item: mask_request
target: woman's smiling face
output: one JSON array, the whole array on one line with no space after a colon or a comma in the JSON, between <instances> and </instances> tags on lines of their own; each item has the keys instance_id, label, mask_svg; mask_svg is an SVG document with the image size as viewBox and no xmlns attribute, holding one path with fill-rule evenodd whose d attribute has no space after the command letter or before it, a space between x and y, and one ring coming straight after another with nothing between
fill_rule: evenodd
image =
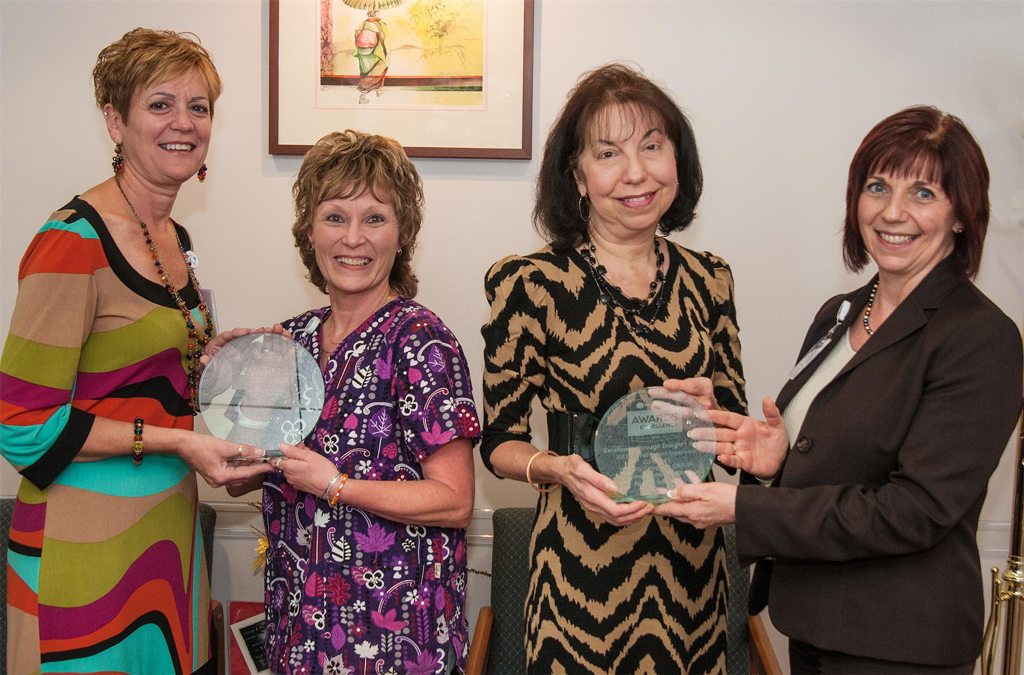
<instances>
[{"instance_id":1,"label":"woman's smiling face","mask_svg":"<svg viewBox=\"0 0 1024 675\"><path fill-rule=\"evenodd\" d=\"M350 298L356 296L377 298L387 293L389 278L399 247L399 222L392 203L379 201L370 191L365 189L350 198L328 199L317 205L309 235L318 266L326 281L329 295L341 294Z\"/></svg>"},{"instance_id":2,"label":"woman's smiling face","mask_svg":"<svg viewBox=\"0 0 1024 675\"><path fill-rule=\"evenodd\" d=\"M860 232L869 255L876 262L881 277L916 284L944 258L954 251L954 229L957 224L952 203L939 185L930 178L919 174L903 176L890 173L878 172L869 175L859 197L857 211Z\"/></svg>"},{"instance_id":3,"label":"woman's smiling face","mask_svg":"<svg viewBox=\"0 0 1024 675\"><path fill-rule=\"evenodd\" d=\"M110 103L103 107L112 140L122 145L126 168L142 180L153 185L179 185L194 176L205 160L212 132L211 103L206 83L198 70L165 81L153 83L138 90L132 96L127 120L121 118Z\"/></svg>"},{"instance_id":4,"label":"woman's smiling face","mask_svg":"<svg viewBox=\"0 0 1024 675\"><path fill-rule=\"evenodd\" d=\"M675 199L678 189L677 166L674 146L665 133L663 123L649 112L616 104L607 107L596 116L576 163L575 176L580 194L588 197L590 204L589 227L598 229L607 236L620 238L638 231L655 230L660 219Z\"/></svg>"}]
</instances>

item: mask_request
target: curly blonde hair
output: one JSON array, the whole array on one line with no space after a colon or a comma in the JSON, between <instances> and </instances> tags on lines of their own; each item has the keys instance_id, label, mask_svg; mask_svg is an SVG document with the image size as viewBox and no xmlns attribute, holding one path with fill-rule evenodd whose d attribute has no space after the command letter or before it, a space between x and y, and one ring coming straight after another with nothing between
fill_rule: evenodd
<instances>
[{"instance_id":1,"label":"curly blonde hair","mask_svg":"<svg viewBox=\"0 0 1024 675\"><path fill-rule=\"evenodd\" d=\"M135 92L151 84L194 72L198 72L205 82L209 96L211 118L214 110L214 103L222 91L222 83L209 53L194 34L143 28L136 28L124 34L121 38L100 51L92 74L96 102L99 109L109 103L124 121L128 120L131 99Z\"/></svg>"},{"instance_id":2,"label":"curly blonde hair","mask_svg":"<svg viewBox=\"0 0 1024 675\"><path fill-rule=\"evenodd\" d=\"M391 289L405 297L415 297L419 283L410 264L422 222L424 197L421 179L401 145L395 139L353 130L326 134L306 154L292 189L296 219L292 227L292 233L302 261L309 273L309 280L322 292L327 293L326 280L317 264L309 233L313 225L316 208L325 200L354 198L367 190L379 201L393 205L399 224L399 251L389 275Z\"/></svg>"}]
</instances>

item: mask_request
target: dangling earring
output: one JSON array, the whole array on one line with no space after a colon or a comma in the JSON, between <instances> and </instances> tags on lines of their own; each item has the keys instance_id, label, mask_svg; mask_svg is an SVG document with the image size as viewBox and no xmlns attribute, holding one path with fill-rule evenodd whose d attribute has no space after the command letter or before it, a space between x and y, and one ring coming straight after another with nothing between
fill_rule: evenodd
<instances>
[{"instance_id":1,"label":"dangling earring","mask_svg":"<svg viewBox=\"0 0 1024 675\"><path fill-rule=\"evenodd\" d=\"M588 199L586 195L581 195L579 199L578 206L578 212L583 223L589 222L590 216L590 204ZM584 211L583 206L585 202L587 204L586 215L584 215Z\"/></svg>"},{"instance_id":2,"label":"dangling earring","mask_svg":"<svg viewBox=\"0 0 1024 675\"><path fill-rule=\"evenodd\" d=\"M117 175L122 171L124 160L122 154L122 148L119 143L115 144L114 153L111 164L114 174Z\"/></svg>"},{"instance_id":3,"label":"dangling earring","mask_svg":"<svg viewBox=\"0 0 1024 675\"><path fill-rule=\"evenodd\" d=\"M204 182L206 178L208 170L207 164L204 162L197 173L197 177L200 183Z\"/></svg>"}]
</instances>

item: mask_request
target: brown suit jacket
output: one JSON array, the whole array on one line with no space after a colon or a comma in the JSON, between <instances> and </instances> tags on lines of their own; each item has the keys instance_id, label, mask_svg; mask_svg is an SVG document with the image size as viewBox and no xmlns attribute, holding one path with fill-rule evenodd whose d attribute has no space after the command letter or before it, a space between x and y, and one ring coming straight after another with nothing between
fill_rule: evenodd
<instances>
[{"instance_id":1,"label":"brown suit jacket","mask_svg":"<svg viewBox=\"0 0 1024 675\"><path fill-rule=\"evenodd\" d=\"M834 379L815 398L773 488L741 484L736 503L736 535L740 557L772 560L759 563L753 581L751 611L758 612L757 597L767 598L772 621L783 634L825 649L889 660L953 666L979 656L985 607L976 531L988 483L1022 408L1022 345L1018 327L972 284L956 278L949 258L940 263L902 303ZM801 356L833 326L840 302L850 300L852 308L831 346L835 346L866 303L870 285L830 300L820 309L805 339ZM781 389L777 403L783 409L824 358L824 353Z\"/></svg>"}]
</instances>

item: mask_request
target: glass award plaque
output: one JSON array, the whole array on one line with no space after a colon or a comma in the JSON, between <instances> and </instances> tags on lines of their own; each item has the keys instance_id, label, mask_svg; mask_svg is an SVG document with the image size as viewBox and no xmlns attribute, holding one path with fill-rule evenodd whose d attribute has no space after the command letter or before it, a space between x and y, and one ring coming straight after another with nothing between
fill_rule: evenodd
<instances>
[{"instance_id":1,"label":"glass award plaque","mask_svg":"<svg viewBox=\"0 0 1024 675\"><path fill-rule=\"evenodd\" d=\"M710 471L715 455L697 450L687 433L697 427L714 427L704 415L704 407L695 399L681 392L672 392L662 387L652 387L629 393L612 404L600 421L594 435L594 455L598 470L615 482L618 493L611 498L618 502L644 501L656 504L667 501L666 492L681 482L703 481Z\"/></svg>"},{"instance_id":2,"label":"glass award plaque","mask_svg":"<svg viewBox=\"0 0 1024 675\"><path fill-rule=\"evenodd\" d=\"M289 338L271 333L255 333L231 340L216 353L204 370L199 385L198 397L201 416L211 434L222 439L248 444L264 449L267 457L280 456L279 446L282 442L292 445L302 442L314 428L321 414L324 400L324 380L314 357L304 348Z\"/></svg>"}]
</instances>

